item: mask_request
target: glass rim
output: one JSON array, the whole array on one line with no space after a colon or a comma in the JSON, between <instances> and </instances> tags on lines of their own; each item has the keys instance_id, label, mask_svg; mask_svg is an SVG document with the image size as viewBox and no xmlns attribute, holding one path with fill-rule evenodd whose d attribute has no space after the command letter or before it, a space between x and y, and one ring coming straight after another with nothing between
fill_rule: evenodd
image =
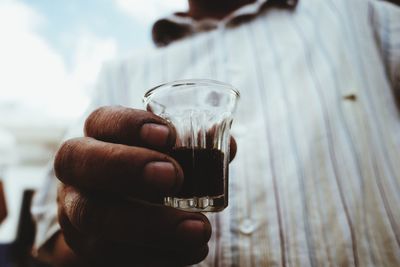
<instances>
[{"instance_id":1,"label":"glass rim","mask_svg":"<svg viewBox=\"0 0 400 267\"><path fill-rule=\"evenodd\" d=\"M207 85L211 86L212 85L224 88L232 94L238 98L240 98L240 93L238 89L231 85L230 84L215 80L209 79L184 79L182 80L178 80L161 84L150 89L144 94L143 101L146 102L152 96L161 89L176 87L182 86L197 85Z\"/></svg>"}]
</instances>

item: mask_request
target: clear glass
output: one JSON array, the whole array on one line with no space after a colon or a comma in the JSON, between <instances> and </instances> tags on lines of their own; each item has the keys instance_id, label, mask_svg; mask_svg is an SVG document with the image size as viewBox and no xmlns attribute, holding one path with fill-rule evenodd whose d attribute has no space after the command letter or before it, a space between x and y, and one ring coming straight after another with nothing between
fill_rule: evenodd
<instances>
[{"instance_id":1,"label":"clear glass","mask_svg":"<svg viewBox=\"0 0 400 267\"><path fill-rule=\"evenodd\" d=\"M193 211L214 212L224 210L228 205L228 171L230 148L230 130L233 120L233 115L240 95L238 91L229 84L211 80L182 80L161 85L149 90L144 97L145 109L169 121L175 127L177 134L175 147L169 152L172 157L176 159L183 169L185 177L181 191L164 198L164 204L169 206L187 211Z\"/></svg>"}]
</instances>

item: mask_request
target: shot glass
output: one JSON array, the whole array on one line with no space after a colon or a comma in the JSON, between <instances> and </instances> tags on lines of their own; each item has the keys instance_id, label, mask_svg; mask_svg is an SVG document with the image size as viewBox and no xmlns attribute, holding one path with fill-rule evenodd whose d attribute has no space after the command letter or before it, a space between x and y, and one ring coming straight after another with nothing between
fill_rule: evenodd
<instances>
[{"instance_id":1,"label":"shot glass","mask_svg":"<svg viewBox=\"0 0 400 267\"><path fill-rule=\"evenodd\" d=\"M164 204L169 206L187 211L200 212L214 212L221 211L228 206L228 184L229 179L228 170L230 150L230 130L233 120L233 116L240 95L238 91L229 84L211 80L193 79L172 82L160 85L148 91L144 97L145 109L167 120L175 127L177 135L176 143L172 150L168 152L182 167L184 175L184 180L180 192L164 197Z\"/></svg>"}]
</instances>

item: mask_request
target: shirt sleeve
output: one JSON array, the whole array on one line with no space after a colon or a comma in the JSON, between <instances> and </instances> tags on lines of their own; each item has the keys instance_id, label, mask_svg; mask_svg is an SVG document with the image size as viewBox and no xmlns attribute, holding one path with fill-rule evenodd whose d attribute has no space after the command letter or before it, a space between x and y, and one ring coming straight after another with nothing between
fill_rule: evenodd
<instances>
[{"instance_id":1,"label":"shirt sleeve","mask_svg":"<svg viewBox=\"0 0 400 267\"><path fill-rule=\"evenodd\" d=\"M398 93L400 93L400 7L392 3L385 1L372 0L371 5L371 17L373 28L381 54L388 76L393 88Z\"/></svg>"},{"instance_id":2,"label":"shirt sleeve","mask_svg":"<svg viewBox=\"0 0 400 267\"><path fill-rule=\"evenodd\" d=\"M36 224L36 232L33 253L36 254L40 248L60 230L60 227L58 223L57 212L57 190L59 183L53 170L53 159L48 165L48 168L44 182L40 190L36 192L33 201L31 210L33 218ZM63 138L63 140L67 140L71 138L83 136L83 128L85 120L92 111L98 107L109 104L106 102L110 99L109 84L109 68L105 66L100 73L97 85L94 90L91 103L84 114L69 128Z\"/></svg>"}]
</instances>

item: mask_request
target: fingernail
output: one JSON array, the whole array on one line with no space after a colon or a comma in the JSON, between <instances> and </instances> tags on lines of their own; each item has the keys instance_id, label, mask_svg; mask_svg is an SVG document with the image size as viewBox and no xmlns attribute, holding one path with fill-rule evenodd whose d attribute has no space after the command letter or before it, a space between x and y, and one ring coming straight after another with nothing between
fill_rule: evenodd
<instances>
[{"instance_id":1,"label":"fingernail","mask_svg":"<svg viewBox=\"0 0 400 267\"><path fill-rule=\"evenodd\" d=\"M186 220L184 221L178 225L177 230L177 235L179 239L179 241L187 245L191 245L195 246L207 243L211 235L211 230L208 226L207 228L206 225L203 221L199 220Z\"/></svg>"},{"instance_id":2,"label":"fingernail","mask_svg":"<svg viewBox=\"0 0 400 267\"><path fill-rule=\"evenodd\" d=\"M168 127L164 125L152 123L147 123L142 126L140 134L142 141L146 142L149 145L160 147L164 146L168 144L170 131Z\"/></svg>"},{"instance_id":3,"label":"fingernail","mask_svg":"<svg viewBox=\"0 0 400 267\"><path fill-rule=\"evenodd\" d=\"M153 162L146 164L143 171L143 175L146 182L152 185L158 189L163 192L172 192L176 188L179 181L179 178L176 171L175 167L172 163L168 162Z\"/></svg>"}]
</instances>

